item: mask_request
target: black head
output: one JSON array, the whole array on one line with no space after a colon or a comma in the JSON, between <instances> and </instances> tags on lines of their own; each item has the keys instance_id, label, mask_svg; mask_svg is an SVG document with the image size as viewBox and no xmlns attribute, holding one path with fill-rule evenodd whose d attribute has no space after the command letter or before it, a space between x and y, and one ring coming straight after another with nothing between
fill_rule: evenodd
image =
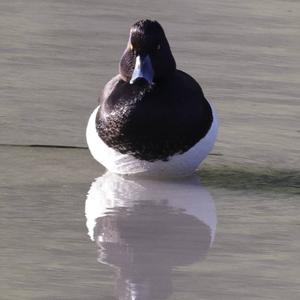
<instances>
[{"instance_id":1,"label":"black head","mask_svg":"<svg viewBox=\"0 0 300 300\"><path fill-rule=\"evenodd\" d=\"M131 83L135 83L138 79L143 78L150 83L162 81L171 77L176 69L176 64L163 29L158 22L145 19L137 22L131 27L128 44L122 57L120 63L120 73L123 79Z\"/></svg>"}]
</instances>

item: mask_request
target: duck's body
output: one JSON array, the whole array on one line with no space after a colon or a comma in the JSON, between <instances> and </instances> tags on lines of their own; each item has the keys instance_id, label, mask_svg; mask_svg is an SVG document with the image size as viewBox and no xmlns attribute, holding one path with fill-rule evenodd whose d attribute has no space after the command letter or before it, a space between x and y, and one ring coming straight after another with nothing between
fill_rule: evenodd
<instances>
[{"instance_id":1,"label":"duck's body","mask_svg":"<svg viewBox=\"0 0 300 300\"><path fill-rule=\"evenodd\" d=\"M94 158L111 171L120 174L133 174L157 176L184 176L192 173L212 149L217 133L217 121L215 113L204 96L201 88L195 80L185 73L177 69L167 41L160 25L156 22L146 20L138 22L138 29L133 27L129 44L123 55L120 65L120 74L116 76L106 84L99 105L91 115L87 129L87 140L89 148Z\"/></svg>"}]
</instances>

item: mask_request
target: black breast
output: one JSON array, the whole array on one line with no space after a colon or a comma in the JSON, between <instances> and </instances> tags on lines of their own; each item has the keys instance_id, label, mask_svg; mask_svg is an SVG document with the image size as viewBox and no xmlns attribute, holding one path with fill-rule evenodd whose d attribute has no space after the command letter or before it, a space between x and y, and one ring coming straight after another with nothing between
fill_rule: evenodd
<instances>
[{"instance_id":1,"label":"black breast","mask_svg":"<svg viewBox=\"0 0 300 300\"><path fill-rule=\"evenodd\" d=\"M139 159L148 161L163 160L167 160L171 155L183 153L187 151L206 135L211 126L213 117L211 108L204 96L201 88L194 79L183 72L177 70L174 77L167 82L161 83L150 87L143 84L130 84L121 80L117 84L107 99L103 99L96 120L96 125L98 133L102 140L110 147L124 154L130 154Z\"/></svg>"}]
</instances>

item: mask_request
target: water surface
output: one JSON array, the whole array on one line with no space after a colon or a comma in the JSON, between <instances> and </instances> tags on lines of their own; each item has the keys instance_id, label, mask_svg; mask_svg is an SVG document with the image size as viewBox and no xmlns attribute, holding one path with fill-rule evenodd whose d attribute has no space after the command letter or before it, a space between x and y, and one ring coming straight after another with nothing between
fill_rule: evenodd
<instances>
[{"instance_id":1,"label":"water surface","mask_svg":"<svg viewBox=\"0 0 300 300\"><path fill-rule=\"evenodd\" d=\"M0 111L1 123L0 144L34 144L86 146L84 132L89 115L97 105L97 99L106 82L118 72L118 62L127 44L130 25L144 17L157 19L164 28L178 67L194 77L202 85L205 96L215 107L220 119L220 132L215 152L223 155L213 163L248 165L286 169L300 169L299 155L300 143L299 118L300 114L299 98L300 90L300 1L267 0L263 1L215 0L160 1L136 0L126 2L118 0L103 1L87 0L60 0L1 0L0 5Z\"/></svg>"},{"instance_id":2,"label":"water surface","mask_svg":"<svg viewBox=\"0 0 300 300\"><path fill-rule=\"evenodd\" d=\"M6 300L116 299L120 298L209 300L300 299L299 160L300 138L299 124L300 64L300 2L291 0L240 1L236 0L139 1L53 0L0 0L0 162L1 166L0 179L0 298ZM209 156L198 176L190 181L147 183L126 178L121 180L104 175L104 169L91 159L87 150L34 147L29 145L85 147L85 128L89 115L97 104L97 98L105 83L117 72L119 59L127 42L129 28L136 20L144 17L156 19L163 25L179 68L191 74L202 86L206 96L216 108L220 121L220 131L213 155Z\"/></svg>"},{"instance_id":3,"label":"water surface","mask_svg":"<svg viewBox=\"0 0 300 300\"><path fill-rule=\"evenodd\" d=\"M1 243L0 258L1 276L0 287L2 299L131 299L129 295L139 295L139 299L228 299L300 299L299 212L298 176L279 177L283 174L258 174L249 170L244 174L239 174L232 183L226 170L203 169L198 177L168 182L156 182L111 176L93 162L86 150L31 148L14 147L0 151L4 170L1 174L1 225L0 229ZM286 183L286 189L276 189L276 183L283 179Z\"/></svg>"}]
</instances>

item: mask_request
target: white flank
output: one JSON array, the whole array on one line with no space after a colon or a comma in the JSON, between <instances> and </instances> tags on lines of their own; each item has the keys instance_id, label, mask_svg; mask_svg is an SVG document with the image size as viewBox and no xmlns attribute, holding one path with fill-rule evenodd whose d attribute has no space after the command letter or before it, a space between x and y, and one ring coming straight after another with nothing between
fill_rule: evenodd
<instances>
[{"instance_id":1,"label":"white flank","mask_svg":"<svg viewBox=\"0 0 300 300\"><path fill-rule=\"evenodd\" d=\"M122 174L141 175L155 177L177 177L190 175L196 170L212 149L217 136L218 126L218 120L213 108L213 122L211 127L206 136L190 149L182 154L177 154L169 158L169 161L157 161L151 162L140 160L129 154L123 154L107 146L101 139L96 131L95 120L97 112L99 107L97 107L91 115L87 126L86 135L88 147L93 157L110 171L114 173Z\"/></svg>"}]
</instances>

